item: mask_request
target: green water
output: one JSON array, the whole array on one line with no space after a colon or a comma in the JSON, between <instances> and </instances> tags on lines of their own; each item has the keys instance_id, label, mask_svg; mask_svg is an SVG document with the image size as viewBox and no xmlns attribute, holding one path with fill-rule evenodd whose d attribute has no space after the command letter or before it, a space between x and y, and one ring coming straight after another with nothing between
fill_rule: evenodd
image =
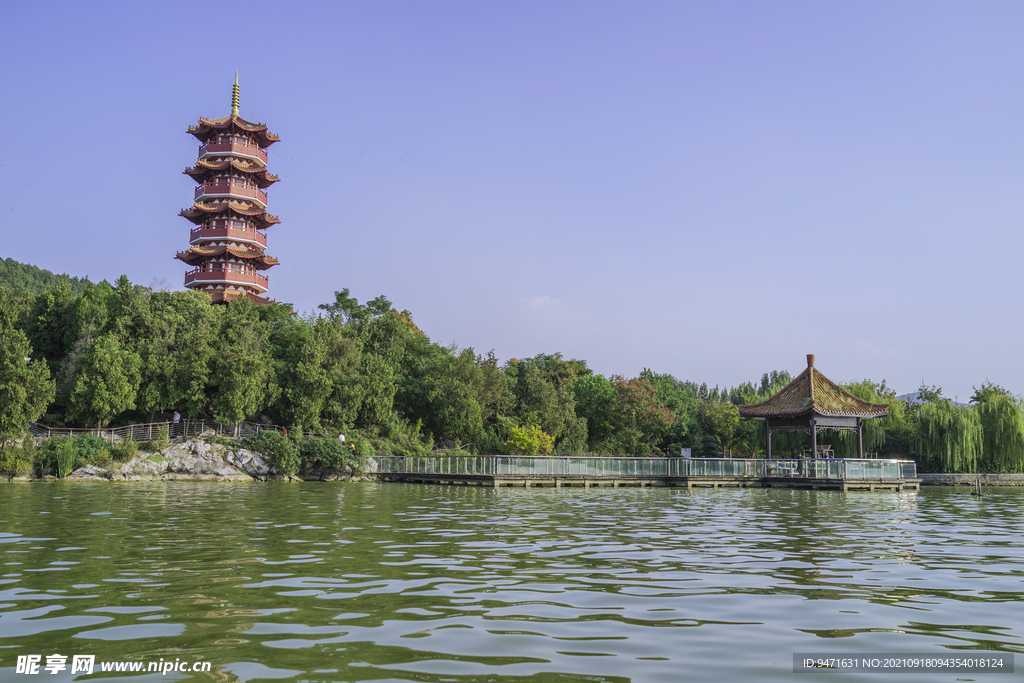
<instances>
[{"instance_id":1,"label":"green water","mask_svg":"<svg viewBox=\"0 0 1024 683\"><path fill-rule=\"evenodd\" d=\"M866 494L781 490L589 489L500 489L367 483L183 483L0 485L0 681L39 679L14 673L18 655L96 655L96 661L210 661L212 674L77 674L77 680L486 681L783 681L887 681L879 674L793 674L793 652L1024 652L1024 490L993 490L981 499L948 489ZM899 674L897 681L1019 680L1024 658L1018 656L1018 674ZM43 673L43 680L72 680L68 672Z\"/></svg>"}]
</instances>

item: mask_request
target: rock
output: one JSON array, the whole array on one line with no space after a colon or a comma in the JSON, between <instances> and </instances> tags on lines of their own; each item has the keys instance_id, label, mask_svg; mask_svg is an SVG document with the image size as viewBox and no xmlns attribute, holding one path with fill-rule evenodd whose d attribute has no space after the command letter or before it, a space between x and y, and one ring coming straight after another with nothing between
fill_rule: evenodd
<instances>
[{"instance_id":1,"label":"rock","mask_svg":"<svg viewBox=\"0 0 1024 683\"><path fill-rule=\"evenodd\" d=\"M245 449L239 449L238 451L225 457L225 461L229 462L251 476L263 478L270 474L272 468L267 464L259 454Z\"/></svg>"},{"instance_id":2,"label":"rock","mask_svg":"<svg viewBox=\"0 0 1024 683\"><path fill-rule=\"evenodd\" d=\"M65 480L90 481L104 481L110 479L110 472L106 469L93 465L88 465L76 470L66 477Z\"/></svg>"}]
</instances>

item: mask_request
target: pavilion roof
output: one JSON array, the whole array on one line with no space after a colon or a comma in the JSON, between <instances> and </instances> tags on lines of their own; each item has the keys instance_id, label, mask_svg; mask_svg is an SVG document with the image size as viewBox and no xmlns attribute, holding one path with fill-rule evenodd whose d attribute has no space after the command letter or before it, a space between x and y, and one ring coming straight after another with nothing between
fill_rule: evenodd
<instances>
[{"instance_id":1,"label":"pavilion roof","mask_svg":"<svg viewBox=\"0 0 1024 683\"><path fill-rule=\"evenodd\" d=\"M208 246L202 245L195 245L186 251L176 254L176 258L190 265L197 265L217 256L228 256L251 262L252 266L258 270L265 270L279 263L278 259L266 255L261 250L227 245L212 245Z\"/></svg>"},{"instance_id":2,"label":"pavilion roof","mask_svg":"<svg viewBox=\"0 0 1024 683\"><path fill-rule=\"evenodd\" d=\"M197 125L190 126L187 132L204 142L221 133L239 133L246 136L255 138L261 148L265 148L280 140L278 135L268 132L266 124L249 122L236 115L216 119L200 118Z\"/></svg>"},{"instance_id":3,"label":"pavilion roof","mask_svg":"<svg viewBox=\"0 0 1024 683\"><path fill-rule=\"evenodd\" d=\"M814 413L829 416L851 416L867 418L882 417L888 414L888 405L871 403L855 396L834 383L814 367L814 355L808 355L808 367L785 387L772 397L759 403L739 406L740 417L753 418L798 417Z\"/></svg>"},{"instance_id":4,"label":"pavilion roof","mask_svg":"<svg viewBox=\"0 0 1024 683\"><path fill-rule=\"evenodd\" d=\"M267 213L263 208L236 202L221 202L215 203L195 202L192 207L183 210L178 214L197 224L202 223L209 218L209 214L225 212L247 218L254 219L262 230L281 221L277 217Z\"/></svg>"},{"instance_id":5,"label":"pavilion roof","mask_svg":"<svg viewBox=\"0 0 1024 683\"><path fill-rule=\"evenodd\" d=\"M232 170L252 176L253 181L261 188L265 188L280 180L276 175L270 173L264 165L232 159L228 159L221 161L215 161L199 159L194 167L188 168L182 173L190 176L197 182L201 182L215 173Z\"/></svg>"}]
</instances>

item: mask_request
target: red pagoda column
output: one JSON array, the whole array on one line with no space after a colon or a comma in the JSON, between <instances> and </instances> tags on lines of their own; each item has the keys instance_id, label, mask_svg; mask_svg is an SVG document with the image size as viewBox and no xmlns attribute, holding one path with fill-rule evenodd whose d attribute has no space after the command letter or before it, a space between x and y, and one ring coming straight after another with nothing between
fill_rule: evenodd
<instances>
[{"instance_id":1,"label":"red pagoda column","mask_svg":"<svg viewBox=\"0 0 1024 683\"><path fill-rule=\"evenodd\" d=\"M227 303L243 295L260 305L274 302L265 297L268 290L268 279L262 272L277 264L277 259L266 255L266 228L279 222L278 218L267 213L267 188L279 179L267 171L267 148L280 138L267 130L266 124L247 122L239 116L239 87L236 73L232 96L232 111L229 117L213 120L202 118L187 131L201 142L196 165L183 171L198 183L193 206L179 213L196 225L191 231L189 250L177 254L176 258L195 268L185 275L185 286L208 293L213 303Z\"/></svg>"}]
</instances>

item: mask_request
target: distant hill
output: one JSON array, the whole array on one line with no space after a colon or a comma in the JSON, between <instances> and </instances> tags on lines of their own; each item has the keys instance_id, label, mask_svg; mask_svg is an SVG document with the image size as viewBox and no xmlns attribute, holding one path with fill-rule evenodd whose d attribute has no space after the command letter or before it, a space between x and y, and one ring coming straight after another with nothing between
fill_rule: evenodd
<instances>
[{"instance_id":1,"label":"distant hill","mask_svg":"<svg viewBox=\"0 0 1024 683\"><path fill-rule=\"evenodd\" d=\"M17 293L28 293L36 297L52 289L62 282L67 282L75 293L79 293L84 290L88 278L73 277L66 274L56 274L33 265L20 263L10 258L0 260L0 283Z\"/></svg>"},{"instance_id":2,"label":"distant hill","mask_svg":"<svg viewBox=\"0 0 1024 683\"><path fill-rule=\"evenodd\" d=\"M921 402L919 398L920 392L917 391L913 392L896 396L896 399L902 400L912 404ZM955 401L953 401L954 405L959 406L963 406L968 404Z\"/></svg>"}]
</instances>

